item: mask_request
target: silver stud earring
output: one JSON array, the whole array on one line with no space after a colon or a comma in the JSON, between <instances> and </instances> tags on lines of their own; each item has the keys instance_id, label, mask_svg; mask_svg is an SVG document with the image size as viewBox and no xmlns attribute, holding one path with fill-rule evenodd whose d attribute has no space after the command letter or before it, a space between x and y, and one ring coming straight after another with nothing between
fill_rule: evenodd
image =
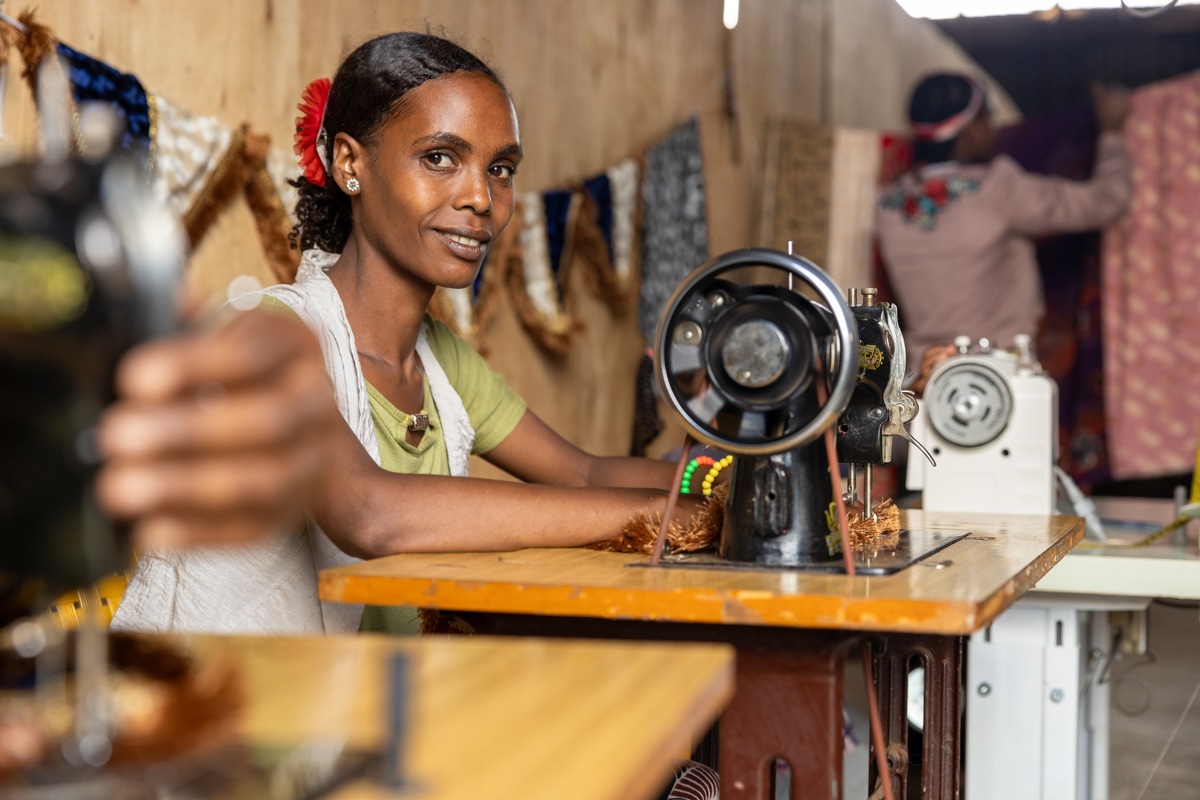
<instances>
[{"instance_id":1,"label":"silver stud earring","mask_svg":"<svg viewBox=\"0 0 1200 800\"><path fill-rule=\"evenodd\" d=\"M358 179L354 177L349 177L346 181L346 191L351 194L354 194L358 192L360 188L360 183Z\"/></svg>"}]
</instances>

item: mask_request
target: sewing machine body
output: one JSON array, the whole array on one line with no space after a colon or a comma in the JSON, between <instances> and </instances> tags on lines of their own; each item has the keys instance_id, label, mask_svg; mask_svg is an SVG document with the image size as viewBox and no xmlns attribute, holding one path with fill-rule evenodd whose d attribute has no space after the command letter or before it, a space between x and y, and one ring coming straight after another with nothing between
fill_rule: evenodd
<instances>
[{"instance_id":1,"label":"sewing machine body","mask_svg":"<svg viewBox=\"0 0 1200 800\"><path fill-rule=\"evenodd\" d=\"M697 438L722 451L736 454L718 551L722 558L737 564L774 567L818 567L843 563L829 456L823 437L826 428L834 427L838 458L856 469L892 461L892 440L917 411L911 397L900 390L906 363L895 305L876 303L874 290L851 290L849 302L828 276L810 262L772 250L737 251L700 266L678 287L661 315L655 346L657 373L665 395ZM788 273L788 283L738 283L727 274L743 267L776 267ZM796 276L807 284L807 293L790 288ZM871 483L868 476L865 494L869 508Z\"/></svg>"},{"instance_id":2,"label":"sewing machine body","mask_svg":"<svg viewBox=\"0 0 1200 800\"><path fill-rule=\"evenodd\" d=\"M1075 598L1025 597L967 642L965 791L977 800L1023 797L1051 800L1104 800L1107 796L1107 732L1109 688L1100 665L1112 645L1107 613L1113 605ZM939 364L931 374L912 433L930 449L936 467L913 453L907 467L907 488L921 491L924 510L972 513L1049 515L1056 512L1057 386L1029 354L1027 337L1013 351L970 352L960 340L960 353Z\"/></svg>"}]
</instances>

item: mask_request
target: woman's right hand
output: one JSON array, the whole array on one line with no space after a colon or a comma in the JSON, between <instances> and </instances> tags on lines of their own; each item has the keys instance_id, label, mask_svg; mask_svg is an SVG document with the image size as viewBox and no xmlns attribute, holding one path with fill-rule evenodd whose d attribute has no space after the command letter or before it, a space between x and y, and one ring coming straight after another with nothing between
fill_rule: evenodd
<instances>
[{"instance_id":1,"label":"woman's right hand","mask_svg":"<svg viewBox=\"0 0 1200 800\"><path fill-rule=\"evenodd\" d=\"M227 544L256 538L301 512L301 504L325 461L328 433L340 420L317 341L299 320L275 312L247 311L220 328L193 332L146 344L127 355L117 372L118 402L107 410L98 432L106 461L97 479L97 492L104 509L115 517L133 522L137 546L158 548L199 544Z\"/></svg>"},{"instance_id":2,"label":"woman's right hand","mask_svg":"<svg viewBox=\"0 0 1200 800\"><path fill-rule=\"evenodd\" d=\"M1098 126L1102 132L1119 131L1123 126L1130 112L1131 106L1130 94L1128 90L1119 86L1097 83L1093 83L1092 92L1094 111Z\"/></svg>"},{"instance_id":3,"label":"woman's right hand","mask_svg":"<svg viewBox=\"0 0 1200 800\"><path fill-rule=\"evenodd\" d=\"M939 363L957 352L957 348L953 345L935 345L926 349L922 356L919 372L917 377L909 388L918 396L921 396L934 368Z\"/></svg>"}]
</instances>

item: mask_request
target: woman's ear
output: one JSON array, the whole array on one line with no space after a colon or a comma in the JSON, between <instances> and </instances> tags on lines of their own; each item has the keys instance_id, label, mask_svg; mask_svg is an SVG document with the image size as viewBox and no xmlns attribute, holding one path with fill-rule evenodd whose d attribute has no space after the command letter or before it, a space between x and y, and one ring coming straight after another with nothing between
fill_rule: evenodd
<instances>
[{"instance_id":1,"label":"woman's ear","mask_svg":"<svg viewBox=\"0 0 1200 800\"><path fill-rule=\"evenodd\" d=\"M359 142L344 132L340 132L334 138L331 156L331 177L346 194L355 195L360 191L362 175L360 173L366 162L365 151Z\"/></svg>"}]
</instances>

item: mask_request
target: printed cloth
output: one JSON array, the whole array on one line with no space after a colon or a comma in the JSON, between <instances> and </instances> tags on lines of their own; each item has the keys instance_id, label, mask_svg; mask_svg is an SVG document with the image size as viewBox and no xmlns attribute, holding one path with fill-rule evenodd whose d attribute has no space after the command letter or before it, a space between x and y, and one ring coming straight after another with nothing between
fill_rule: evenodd
<instances>
[{"instance_id":1,"label":"printed cloth","mask_svg":"<svg viewBox=\"0 0 1200 800\"><path fill-rule=\"evenodd\" d=\"M1104 233L1102 257L1104 354L1104 386L1108 424L1108 444L1113 477L1123 479L1192 472L1200 430L1200 294L1200 230L1195 221L1200 211L1200 72L1141 88L1132 94L1132 111L1123 133L1133 159L1133 197L1128 215Z\"/></svg>"},{"instance_id":2,"label":"printed cloth","mask_svg":"<svg viewBox=\"0 0 1200 800\"><path fill-rule=\"evenodd\" d=\"M648 340L653 338L659 315L674 288L694 269L709 258L703 162L698 121L692 119L675 129L668 137L648 151L642 183L643 218L644 222L642 265L643 273L640 300L640 322L642 331Z\"/></svg>"},{"instance_id":3,"label":"printed cloth","mask_svg":"<svg viewBox=\"0 0 1200 800\"><path fill-rule=\"evenodd\" d=\"M152 176L152 188L157 199L166 204L183 219L203 196L231 148L235 131L213 117L193 114L157 93L153 93L157 117L155 144L155 166Z\"/></svg>"},{"instance_id":4,"label":"printed cloth","mask_svg":"<svg viewBox=\"0 0 1200 800\"><path fill-rule=\"evenodd\" d=\"M60 42L56 46L58 54L66 63L68 78L75 103L102 102L109 104L123 116L125 124L121 144L127 148L139 145L144 146L149 143L152 125L151 114L146 91L136 76L121 72Z\"/></svg>"}]
</instances>

